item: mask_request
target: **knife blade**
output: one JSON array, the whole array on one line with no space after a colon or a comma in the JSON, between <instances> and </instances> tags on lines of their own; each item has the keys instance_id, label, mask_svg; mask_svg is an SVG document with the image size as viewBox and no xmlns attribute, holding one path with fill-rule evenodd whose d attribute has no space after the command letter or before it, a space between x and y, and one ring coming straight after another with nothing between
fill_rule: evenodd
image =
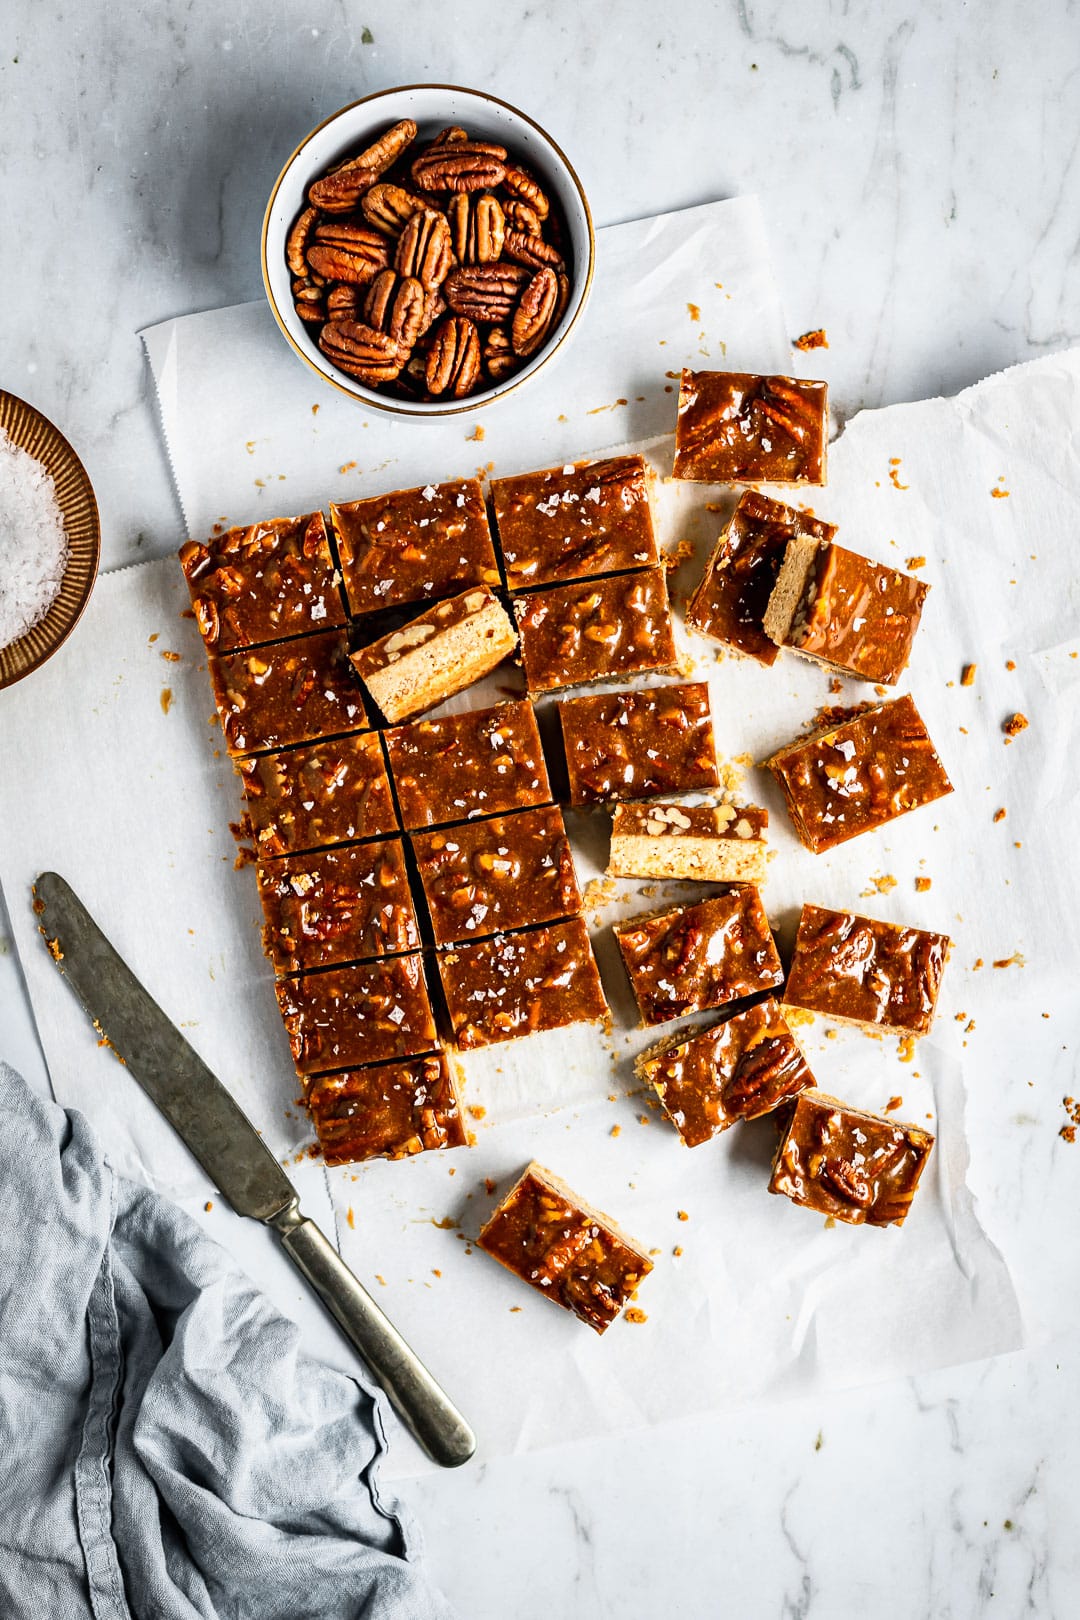
<instances>
[{"instance_id":1,"label":"knife blade","mask_svg":"<svg viewBox=\"0 0 1080 1620\"><path fill-rule=\"evenodd\" d=\"M131 971L68 884L55 872L44 872L35 883L35 910L54 959L98 1030L167 1119L235 1211L275 1228L286 1250L366 1362L412 1432L436 1462L448 1467L464 1463L475 1450L475 1437L460 1412L358 1281L314 1222L303 1216L294 1186L238 1104Z\"/></svg>"}]
</instances>

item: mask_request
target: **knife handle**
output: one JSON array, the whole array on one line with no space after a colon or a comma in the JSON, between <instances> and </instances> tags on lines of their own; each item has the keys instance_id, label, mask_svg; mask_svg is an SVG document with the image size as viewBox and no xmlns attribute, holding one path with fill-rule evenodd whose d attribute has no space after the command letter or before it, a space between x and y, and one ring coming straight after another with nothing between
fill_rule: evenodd
<instances>
[{"instance_id":1,"label":"knife handle","mask_svg":"<svg viewBox=\"0 0 1080 1620\"><path fill-rule=\"evenodd\" d=\"M341 1258L315 1222L302 1216L280 1231L285 1250L366 1362L411 1432L434 1460L443 1467L458 1467L472 1456L476 1443L475 1435L459 1411Z\"/></svg>"}]
</instances>

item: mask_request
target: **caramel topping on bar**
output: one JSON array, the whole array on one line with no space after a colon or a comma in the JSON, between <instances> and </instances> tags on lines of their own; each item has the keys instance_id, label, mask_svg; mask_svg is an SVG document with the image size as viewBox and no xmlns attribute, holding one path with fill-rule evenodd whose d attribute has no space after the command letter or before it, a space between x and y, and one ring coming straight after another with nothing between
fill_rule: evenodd
<instances>
[{"instance_id":1,"label":"caramel topping on bar","mask_svg":"<svg viewBox=\"0 0 1080 1620\"><path fill-rule=\"evenodd\" d=\"M554 806L476 821L447 830L413 836L412 843L437 945L451 944L567 917L580 912L581 897L561 814Z\"/></svg>"},{"instance_id":2,"label":"caramel topping on bar","mask_svg":"<svg viewBox=\"0 0 1080 1620\"><path fill-rule=\"evenodd\" d=\"M765 762L782 787L797 834L806 847L817 854L953 791L952 787L912 699L908 696L866 709L831 727L788 745Z\"/></svg>"},{"instance_id":3,"label":"caramel topping on bar","mask_svg":"<svg viewBox=\"0 0 1080 1620\"><path fill-rule=\"evenodd\" d=\"M791 969L784 995L785 1003L845 1021L924 1034L931 1026L950 939L944 934L903 927L846 912L835 911L807 904L803 906Z\"/></svg>"},{"instance_id":4,"label":"caramel topping on bar","mask_svg":"<svg viewBox=\"0 0 1080 1620\"><path fill-rule=\"evenodd\" d=\"M257 877L266 924L263 945L277 972L290 973L419 949L421 943L407 878L401 840L343 846L258 864Z\"/></svg>"},{"instance_id":5,"label":"caramel topping on bar","mask_svg":"<svg viewBox=\"0 0 1080 1620\"><path fill-rule=\"evenodd\" d=\"M497 527L509 588L513 590L625 571L658 563L646 465L641 456L614 458L586 465L556 468L492 482L491 489Z\"/></svg>"},{"instance_id":6,"label":"caramel topping on bar","mask_svg":"<svg viewBox=\"0 0 1080 1620\"><path fill-rule=\"evenodd\" d=\"M365 728L369 725L360 687L349 660L347 633L338 629L301 636L286 642L209 656L209 667L223 732L229 752L234 755L279 748Z\"/></svg>"},{"instance_id":7,"label":"caramel topping on bar","mask_svg":"<svg viewBox=\"0 0 1080 1620\"><path fill-rule=\"evenodd\" d=\"M613 817L613 836L639 835L668 838L722 838L740 842L761 839L769 823L768 811L762 808L729 804L703 805L620 803L615 806Z\"/></svg>"},{"instance_id":8,"label":"caramel topping on bar","mask_svg":"<svg viewBox=\"0 0 1080 1620\"><path fill-rule=\"evenodd\" d=\"M531 1164L485 1225L477 1241L482 1248L524 1281L571 1312L601 1334L617 1316L653 1265L644 1251L604 1215L581 1202L564 1183L537 1164Z\"/></svg>"},{"instance_id":9,"label":"caramel topping on bar","mask_svg":"<svg viewBox=\"0 0 1080 1620\"><path fill-rule=\"evenodd\" d=\"M302 1076L426 1053L439 1045L419 952L378 961L277 980L275 991L298 1073Z\"/></svg>"},{"instance_id":10,"label":"caramel topping on bar","mask_svg":"<svg viewBox=\"0 0 1080 1620\"><path fill-rule=\"evenodd\" d=\"M579 1022L598 1022L606 1017L607 1009L585 925L578 917L567 921L522 932L497 935L486 941L439 950L437 960L456 1042L465 1050Z\"/></svg>"},{"instance_id":11,"label":"caramel topping on bar","mask_svg":"<svg viewBox=\"0 0 1080 1620\"><path fill-rule=\"evenodd\" d=\"M783 972L765 912L756 888L749 885L744 889L620 924L613 927L644 1026L656 1024L775 987L783 981Z\"/></svg>"},{"instance_id":12,"label":"caramel topping on bar","mask_svg":"<svg viewBox=\"0 0 1080 1620\"><path fill-rule=\"evenodd\" d=\"M330 508L350 610L355 616L381 608L440 598L472 585L498 586L500 578L479 480L469 479L395 492Z\"/></svg>"},{"instance_id":13,"label":"caramel topping on bar","mask_svg":"<svg viewBox=\"0 0 1080 1620\"><path fill-rule=\"evenodd\" d=\"M378 734L369 732L275 753L248 757L237 762L258 854L267 856L296 852L380 835L398 828Z\"/></svg>"},{"instance_id":14,"label":"caramel topping on bar","mask_svg":"<svg viewBox=\"0 0 1080 1620\"><path fill-rule=\"evenodd\" d=\"M795 1101L774 1161L769 1190L817 1212L853 1224L903 1224L934 1143L933 1136L920 1128L855 1110L822 1092L806 1091Z\"/></svg>"},{"instance_id":15,"label":"caramel topping on bar","mask_svg":"<svg viewBox=\"0 0 1080 1620\"><path fill-rule=\"evenodd\" d=\"M664 1042L640 1055L636 1064L637 1073L654 1087L667 1114L687 1146L698 1145L742 1119L759 1117L815 1083L802 1053L775 1000L771 997L683 1040Z\"/></svg>"},{"instance_id":16,"label":"caramel topping on bar","mask_svg":"<svg viewBox=\"0 0 1080 1620\"><path fill-rule=\"evenodd\" d=\"M452 1072L445 1054L435 1053L409 1061L396 1061L316 1078L310 1085L307 1101L325 1163L331 1166L381 1157L395 1160L425 1151L466 1146L467 1135Z\"/></svg>"},{"instance_id":17,"label":"caramel topping on bar","mask_svg":"<svg viewBox=\"0 0 1080 1620\"><path fill-rule=\"evenodd\" d=\"M719 784L707 683L697 682L642 690L624 691L564 700L558 706L569 779L571 805L584 805L612 799L637 799L659 794L711 788Z\"/></svg>"},{"instance_id":18,"label":"caramel topping on bar","mask_svg":"<svg viewBox=\"0 0 1080 1620\"><path fill-rule=\"evenodd\" d=\"M780 376L684 370L681 377L673 474L677 478L716 483L824 483L827 434L827 384Z\"/></svg>"},{"instance_id":19,"label":"caramel topping on bar","mask_svg":"<svg viewBox=\"0 0 1080 1620\"><path fill-rule=\"evenodd\" d=\"M659 672L673 668L676 661L665 570L659 567L599 580L556 587L514 599L527 684L531 692L538 693L641 672Z\"/></svg>"},{"instance_id":20,"label":"caramel topping on bar","mask_svg":"<svg viewBox=\"0 0 1080 1620\"><path fill-rule=\"evenodd\" d=\"M220 651L284 639L290 636L345 623L346 618L337 585L337 577L322 513L287 519L277 519L227 531L203 543L189 542L179 550L180 561L187 580L197 622L207 647Z\"/></svg>"},{"instance_id":21,"label":"caramel topping on bar","mask_svg":"<svg viewBox=\"0 0 1080 1620\"><path fill-rule=\"evenodd\" d=\"M685 614L686 624L701 634L728 645L768 666L778 656L778 647L764 632L764 616L789 540L802 534L829 540L835 532L835 527L753 491L743 492L726 531L721 535L701 582L688 603Z\"/></svg>"},{"instance_id":22,"label":"caramel topping on bar","mask_svg":"<svg viewBox=\"0 0 1080 1620\"><path fill-rule=\"evenodd\" d=\"M811 540L787 551L793 563L791 582L786 558L765 623L777 641L845 673L870 681L895 684L907 663L929 586L910 575L877 564L834 543L815 543ZM791 601L780 605L777 636L771 623L773 607L788 585Z\"/></svg>"},{"instance_id":23,"label":"caramel topping on bar","mask_svg":"<svg viewBox=\"0 0 1080 1620\"><path fill-rule=\"evenodd\" d=\"M551 802L551 793L534 712L527 700L405 725L385 733L386 746L404 825L411 829L434 826Z\"/></svg>"}]
</instances>

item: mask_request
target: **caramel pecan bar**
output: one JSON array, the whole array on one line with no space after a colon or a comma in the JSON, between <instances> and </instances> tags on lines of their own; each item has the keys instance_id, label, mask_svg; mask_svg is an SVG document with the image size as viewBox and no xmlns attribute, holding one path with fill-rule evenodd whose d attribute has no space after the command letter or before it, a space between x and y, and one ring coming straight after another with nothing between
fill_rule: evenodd
<instances>
[{"instance_id":1,"label":"caramel pecan bar","mask_svg":"<svg viewBox=\"0 0 1080 1620\"><path fill-rule=\"evenodd\" d=\"M189 588L196 620L207 647L219 651L274 641L347 622L323 515L319 512L295 518L271 520L230 530L203 543L188 541L178 553Z\"/></svg>"},{"instance_id":2,"label":"caramel pecan bar","mask_svg":"<svg viewBox=\"0 0 1080 1620\"><path fill-rule=\"evenodd\" d=\"M639 1076L654 1088L666 1113L688 1147L699 1145L739 1121L767 1114L816 1082L777 1002L772 997L686 1038L672 1037L640 1054L634 1067Z\"/></svg>"},{"instance_id":3,"label":"caramel pecan bar","mask_svg":"<svg viewBox=\"0 0 1080 1620\"><path fill-rule=\"evenodd\" d=\"M518 640L512 621L487 586L477 586L428 608L423 614L354 653L351 661L375 703L389 722L399 722L436 706L485 676L515 649Z\"/></svg>"},{"instance_id":4,"label":"caramel pecan bar","mask_svg":"<svg viewBox=\"0 0 1080 1620\"><path fill-rule=\"evenodd\" d=\"M563 1181L533 1161L490 1217L478 1237L479 1246L531 1287L568 1310L601 1334L618 1316L652 1266L645 1249L620 1230L611 1219L578 1198Z\"/></svg>"},{"instance_id":5,"label":"caramel pecan bar","mask_svg":"<svg viewBox=\"0 0 1080 1620\"><path fill-rule=\"evenodd\" d=\"M402 726L385 733L388 758L404 824L407 829L418 829L550 803L551 792L534 711L529 701L517 701Z\"/></svg>"},{"instance_id":6,"label":"caramel pecan bar","mask_svg":"<svg viewBox=\"0 0 1080 1620\"><path fill-rule=\"evenodd\" d=\"M498 536L510 590L557 584L655 565L659 560L651 510L651 472L641 456L625 456L587 464L575 464L493 481L491 487Z\"/></svg>"},{"instance_id":7,"label":"caramel pecan bar","mask_svg":"<svg viewBox=\"0 0 1080 1620\"><path fill-rule=\"evenodd\" d=\"M806 847L817 854L952 792L952 787L912 699L907 696L851 713L848 717L785 746L764 762L780 784L797 834Z\"/></svg>"},{"instance_id":8,"label":"caramel pecan bar","mask_svg":"<svg viewBox=\"0 0 1080 1620\"><path fill-rule=\"evenodd\" d=\"M260 856L280 855L378 836L398 828L378 734L369 732L274 753L245 757L237 762L247 807L247 818Z\"/></svg>"},{"instance_id":9,"label":"caramel pecan bar","mask_svg":"<svg viewBox=\"0 0 1080 1620\"><path fill-rule=\"evenodd\" d=\"M275 991L298 1074L303 1077L323 1071L340 1070L427 1053L440 1047L424 975L422 955L415 953L276 980Z\"/></svg>"},{"instance_id":10,"label":"caramel pecan bar","mask_svg":"<svg viewBox=\"0 0 1080 1620\"><path fill-rule=\"evenodd\" d=\"M781 568L765 614L765 632L778 647L785 646L838 672L873 682L895 684L907 664L929 586L910 575L881 565L831 542L808 534L793 537L788 543Z\"/></svg>"},{"instance_id":11,"label":"caramel pecan bar","mask_svg":"<svg viewBox=\"0 0 1080 1620\"><path fill-rule=\"evenodd\" d=\"M756 887L750 886L688 906L680 906L613 925L613 930L635 997L643 1026L653 1025L771 989L783 983L783 972L770 927Z\"/></svg>"},{"instance_id":12,"label":"caramel pecan bar","mask_svg":"<svg viewBox=\"0 0 1080 1620\"><path fill-rule=\"evenodd\" d=\"M278 973L287 974L419 949L421 943L400 838L361 844L354 844L258 863L257 876L265 922L263 947Z\"/></svg>"},{"instance_id":13,"label":"caramel pecan bar","mask_svg":"<svg viewBox=\"0 0 1080 1620\"><path fill-rule=\"evenodd\" d=\"M358 679L350 663L346 631L336 629L297 637L285 642L209 655L209 668L227 750L235 756L313 741L336 734L367 729L369 724Z\"/></svg>"},{"instance_id":14,"label":"caramel pecan bar","mask_svg":"<svg viewBox=\"0 0 1080 1620\"><path fill-rule=\"evenodd\" d=\"M461 1049L475 1048L581 1022L599 1022L607 1017L607 1008L585 924L578 918L521 932L497 935L487 940L439 950L436 957L456 1042Z\"/></svg>"},{"instance_id":15,"label":"caramel pecan bar","mask_svg":"<svg viewBox=\"0 0 1080 1620\"><path fill-rule=\"evenodd\" d=\"M804 904L783 1003L875 1031L884 1028L921 1036L930 1030L950 942L948 935L900 926L858 915Z\"/></svg>"},{"instance_id":16,"label":"caramel pecan bar","mask_svg":"<svg viewBox=\"0 0 1080 1620\"><path fill-rule=\"evenodd\" d=\"M604 679L672 670L676 661L665 568L654 568L536 591L514 600L528 690L537 694Z\"/></svg>"},{"instance_id":17,"label":"caramel pecan bar","mask_svg":"<svg viewBox=\"0 0 1080 1620\"><path fill-rule=\"evenodd\" d=\"M762 882L766 876L768 811L751 806L743 807L730 804L690 805L652 802L615 805L607 874L619 877L644 877L712 882Z\"/></svg>"},{"instance_id":18,"label":"caramel pecan bar","mask_svg":"<svg viewBox=\"0 0 1080 1620\"><path fill-rule=\"evenodd\" d=\"M699 682L640 690L628 690L561 701L558 706L568 776L570 805L582 806L610 800L624 800L717 787L719 780L707 683Z\"/></svg>"},{"instance_id":19,"label":"caramel pecan bar","mask_svg":"<svg viewBox=\"0 0 1080 1620\"><path fill-rule=\"evenodd\" d=\"M826 483L827 384L782 376L683 370L680 387L673 473L676 478L713 483Z\"/></svg>"},{"instance_id":20,"label":"caramel pecan bar","mask_svg":"<svg viewBox=\"0 0 1080 1620\"><path fill-rule=\"evenodd\" d=\"M561 813L551 805L510 815L491 817L444 830L412 835L412 844L436 944L447 945L573 916L581 910L581 896Z\"/></svg>"},{"instance_id":21,"label":"caramel pecan bar","mask_svg":"<svg viewBox=\"0 0 1080 1620\"><path fill-rule=\"evenodd\" d=\"M849 1224L900 1225L905 1220L935 1139L922 1128L859 1111L830 1096L813 1090L802 1093L794 1104L775 1155L769 1191L787 1196L796 1204Z\"/></svg>"},{"instance_id":22,"label":"caramel pecan bar","mask_svg":"<svg viewBox=\"0 0 1080 1620\"><path fill-rule=\"evenodd\" d=\"M308 1089L307 1102L323 1157L328 1166L382 1158L395 1160L422 1152L467 1145L467 1136L452 1068L445 1053L433 1053L419 1058L393 1061L315 1078Z\"/></svg>"},{"instance_id":23,"label":"caramel pecan bar","mask_svg":"<svg viewBox=\"0 0 1080 1620\"><path fill-rule=\"evenodd\" d=\"M481 487L476 478L391 492L375 497L329 507L350 613L358 615L393 606L436 599L458 593L472 585L498 586L500 578Z\"/></svg>"}]
</instances>

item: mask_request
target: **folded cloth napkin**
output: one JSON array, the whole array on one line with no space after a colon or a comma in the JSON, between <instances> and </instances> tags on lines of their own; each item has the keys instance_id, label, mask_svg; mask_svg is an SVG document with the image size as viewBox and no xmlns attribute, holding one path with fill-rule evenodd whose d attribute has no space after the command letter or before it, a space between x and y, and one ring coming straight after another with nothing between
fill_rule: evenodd
<instances>
[{"instance_id":1,"label":"folded cloth napkin","mask_svg":"<svg viewBox=\"0 0 1080 1620\"><path fill-rule=\"evenodd\" d=\"M298 1333L180 1208L114 1174L84 1117L38 1098L12 1069L0 1063L0 1181L6 1214L0 1233L0 1614L7 1620L218 1620L354 1620L446 1620L453 1612L413 1565L415 1530L377 1490L375 1468L386 1442L373 1389L309 1358L298 1346Z\"/></svg>"}]
</instances>

